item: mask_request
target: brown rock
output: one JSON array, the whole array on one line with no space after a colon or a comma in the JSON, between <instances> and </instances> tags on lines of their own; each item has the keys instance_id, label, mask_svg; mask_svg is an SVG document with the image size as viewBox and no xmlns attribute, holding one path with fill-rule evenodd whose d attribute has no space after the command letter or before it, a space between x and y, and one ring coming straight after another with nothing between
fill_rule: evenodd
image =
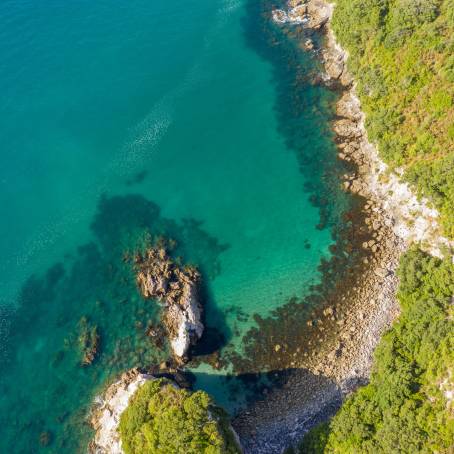
<instances>
[{"instance_id":1,"label":"brown rock","mask_svg":"<svg viewBox=\"0 0 454 454\"><path fill-rule=\"evenodd\" d=\"M346 118L356 122L360 120L361 116L358 105L350 91L346 91L336 105L336 113L338 116Z\"/></svg>"},{"instance_id":2,"label":"brown rock","mask_svg":"<svg viewBox=\"0 0 454 454\"><path fill-rule=\"evenodd\" d=\"M336 79L336 80L340 78L344 70L344 63L342 55L330 52L324 53L325 69L328 75L332 79Z\"/></svg>"},{"instance_id":3,"label":"brown rock","mask_svg":"<svg viewBox=\"0 0 454 454\"><path fill-rule=\"evenodd\" d=\"M362 135L356 123L348 119L342 119L334 122L333 128L336 134L342 137L350 138L351 139L358 138Z\"/></svg>"},{"instance_id":4,"label":"brown rock","mask_svg":"<svg viewBox=\"0 0 454 454\"><path fill-rule=\"evenodd\" d=\"M307 4L307 12L309 20L307 27L313 29L318 29L322 27L329 21L331 13L331 9L329 5L323 1L319 0L310 0Z\"/></svg>"},{"instance_id":5,"label":"brown rock","mask_svg":"<svg viewBox=\"0 0 454 454\"><path fill-rule=\"evenodd\" d=\"M379 277L384 278L388 275L388 271L384 268L376 268L374 271L375 275L377 275Z\"/></svg>"}]
</instances>

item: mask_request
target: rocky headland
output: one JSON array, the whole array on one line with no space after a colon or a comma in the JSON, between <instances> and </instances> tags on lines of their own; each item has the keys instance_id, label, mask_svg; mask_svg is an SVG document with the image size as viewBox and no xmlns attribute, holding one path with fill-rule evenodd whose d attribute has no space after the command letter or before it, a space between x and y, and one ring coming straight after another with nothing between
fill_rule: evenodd
<instances>
[{"instance_id":1,"label":"rocky headland","mask_svg":"<svg viewBox=\"0 0 454 454\"><path fill-rule=\"evenodd\" d=\"M134 261L134 265L137 273L137 282L142 294L146 298L156 298L164 307L162 321L167 331L173 355L177 361L183 362L187 360L189 349L201 338L204 328L202 321L202 307L199 297L200 274L196 268L191 266L180 267L168 254L164 247L151 247L146 250L144 254L137 254Z\"/></svg>"},{"instance_id":2,"label":"rocky headland","mask_svg":"<svg viewBox=\"0 0 454 454\"><path fill-rule=\"evenodd\" d=\"M433 255L440 256L446 247L453 249L454 245L443 236L437 220L438 212L425 200L418 199L407 184L401 180L401 169L391 169L380 159L375 145L369 142L365 126L365 117L355 90L355 83L347 68L348 55L338 44L330 27L334 6L322 0L290 0L285 10L274 10L271 15L273 20L282 27L298 27L303 32L296 35L305 50L313 53L322 62L323 72L313 83L322 83L339 93L333 124L339 159L347 162L349 171L342 176L343 189L356 195L362 201L354 214L349 247L362 250L356 263L351 266L351 275L337 286L334 293L326 298L327 303L307 321L308 341L312 346L303 353L289 345L276 344L273 369L287 369L291 371L284 385L267 393L265 398L253 404L234 421L234 426L241 435L246 452L275 453L296 442L314 425L334 413L346 395L368 380L374 352L382 334L399 314L396 294L398 283L396 272L401 254L414 242ZM323 40L312 39L314 34L323 34ZM317 48L316 42L323 42L322 46Z\"/></svg>"},{"instance_id":3,"label":"rocky headland","mask_svg":"<svg viewBox=\"0 0 454 454\"><path fill-rule=\"evenodd\" d=\"M151 375L141 373L138 369L133 369L124 373L118 381L109 386L103 396L96 399L91 418L91 424L95 431L95 435L88 448L89 454L123 454L118 428L120 421L120 416L127 407L131 397L137 390L142 385L148 380L156 379Z\"/></svg>"},{"instance_id":4,"label":"rocky headland","mask_svg":"<svg viewBox=\"0 0 454 454\"><path fill-rule=\"evenodd\" d=\"M122 374L119 380L110 385L103 394L95 399L91 414L90 422L96 433L88 446L88 454L124 454L119 431L120 419L122 414L126 409L132 397L140 387L148 381L153 380L161 379L164 375L159 373L156 375L145 373L137 368L134 368ZM235 452L242 452L241 442L236 432L227 420L222 419L226 432L233 437L235 446ZM178 390L186 387L185 385L181 385L179 381L174 381L178 378L172 373L164 373L166 382ZM221 420L218 414L210 413L210 419L217 420Z\"/></svg>"}]
</instances>

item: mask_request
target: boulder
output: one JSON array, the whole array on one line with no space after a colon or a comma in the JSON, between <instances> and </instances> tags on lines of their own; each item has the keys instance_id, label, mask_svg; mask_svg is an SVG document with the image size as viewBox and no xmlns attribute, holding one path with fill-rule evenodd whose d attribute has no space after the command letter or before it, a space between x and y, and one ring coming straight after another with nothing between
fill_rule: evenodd
<instances>
[{"instance_id":1,"label":"boulder","mask_svg":"<svg viewBox=\"0 0 454 454\"><path fill-rule=\"evenodd\" d=\"M314 29L318 29L324 26L329 20L331 16L332 8L329 4L321 0L311 0L307 2L307 13L309 21L308 22L307 27Z\"/></svg>"},{"instance_id":2,"label":"boulder","mask_svg":"<svg viewBox=\"0 0 454 454\"><path fill-rule=\"evenodd\" d=\"M342 119L334 122L333 126L335 133L339 136L343 138L355 139L361 137L361 132L357 124L351 120L347 119Z\"/></svg>"},{"instance_id":3,"label":"boulder","mask_svg":"<svg viewBox=\"0 0 454 454\"><path fill-rule=\"evenodd\" d=\"M341 117L351 120L355 122L359 121L361 119L361 115L358 103L356 99L355 99L350 91L346 91L341 98L337 103L336 108L336 114Z\"/></svg>"},{"instance_id":4,"label":"boulder","mask_svg":"<svg viewBox=\"0 0 454 454\"><path fill-rule=\"evenodd\" d=\"M340 78L344 70L344 62L343 55L334 51L335 50L329 50L324 53L323 57L326 71L329 77L336 80Z\"/></svg>"}]
</instances>

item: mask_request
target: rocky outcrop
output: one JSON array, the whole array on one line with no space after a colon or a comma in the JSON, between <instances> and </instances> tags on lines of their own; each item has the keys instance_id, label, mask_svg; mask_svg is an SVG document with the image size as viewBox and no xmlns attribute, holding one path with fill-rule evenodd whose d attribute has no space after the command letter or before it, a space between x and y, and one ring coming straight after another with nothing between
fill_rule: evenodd
<instances>
[{"instance_id":1,"label":"rocky outcrop","mask_svg":"<svg viewBox=\"0 0 454 454\"><path fill-rule=\"evenodd\" d=\"M320 0L314 0L310 2L307 2L303 0L290 0L288 3L288 10L279 9L273 10L272 14L274 21L281 23L286 23L303 24L307 27L316 30L322 28L329 20L332 9L330 5Z\"/></svg>"},{"instance_id":2,"label":"rocky outcrop","mask_svg":"<svg viewBox=\"0 0 454 454\"><path fill-rule=\"evenodd\" d=\"M273 18L276 22L283 23L292 23L303 24L307 22L306 9L305 5L298 5L286 11L279 9L273 11Z\"/></svg>"},{"instance_id":3,"label":"rocky outcrop","mask_svg":"<svg viewBox=\"0 0 454 454\"><path fill-rule=\"evenodd\" d=\"M95 407L92 412L91 423L96 432L94 438L90 443L88 449L89 454L123 454L120 437L118 430L121 415L127 407L131 397L137 390L141 386L148 380L153 380L154 376L140 373L138 369L132 369L121 376L120 380L110 386L102 397L98 397L95 402Z\"/></svg>"},{"instance_id":4,"label":"rocky outcrop","mask_svg":"<svg viewBox=\"0 0 454 454\"><path fill-rule=\"evenodd\" d=\"M148 249L145 254L136 256L135 263L137 274L137 282L142 294L146 298L155 298L164 305L163 323L167 330L172 351L177 360L182 361L186 359L190 347L196 343L201 337L204 329L202 322L202 308L199 297L200 274L196 268L188 266L181 267L169 256L164 248L153 247Z\"/></svg>"},{"instance_id":5,"label":"rocky outcrop","mask_svg":"<svg viewBox=\"0 0 454 454\"><path fill-rule=\"evenodd\" d=\"M308 15L308 20L307 27L317 30L327 24L331 16L332 12L332 6L326 2L322 0L314 0L305 2L307 15Z\"/></svg>"}]
</instances>

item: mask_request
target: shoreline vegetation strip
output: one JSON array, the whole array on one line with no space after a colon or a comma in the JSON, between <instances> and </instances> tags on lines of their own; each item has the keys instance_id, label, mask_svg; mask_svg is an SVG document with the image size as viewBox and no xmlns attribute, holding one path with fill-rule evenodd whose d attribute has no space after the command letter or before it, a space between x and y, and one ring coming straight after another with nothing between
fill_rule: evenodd
<instances>
[{"instance_id":1,"label":"shoreline vegetation strip","mask_svg":"<svg viewBox=\"0 0 454 454\"><path fill-rule=\"evenodd\" d=\"M453 237L454 201L454 131L453 118L454 62L453 58L454 4L452 0L438 1L402 0L398 1L338 0L334 10L332 27L338 41L349 53L348 66L355 80L357 92L366 116L366 128L371 141L377 144L382 158L394 169L400 168L404 179L417 189L419 195L430 198L440 212L440 223L449 239ZM454 388L454 327L453 318L454 268L450 251L445 250L443 259L433 257L414 246L402 256L398 274L400 279L398 298L402 313L380 342L376 351L370 383L350 396L333 419L313 429L304 439L299 448L303 453L356 452L446 452L453 448L454 430L453 392Z\"/></svg>"}]
</instances>

